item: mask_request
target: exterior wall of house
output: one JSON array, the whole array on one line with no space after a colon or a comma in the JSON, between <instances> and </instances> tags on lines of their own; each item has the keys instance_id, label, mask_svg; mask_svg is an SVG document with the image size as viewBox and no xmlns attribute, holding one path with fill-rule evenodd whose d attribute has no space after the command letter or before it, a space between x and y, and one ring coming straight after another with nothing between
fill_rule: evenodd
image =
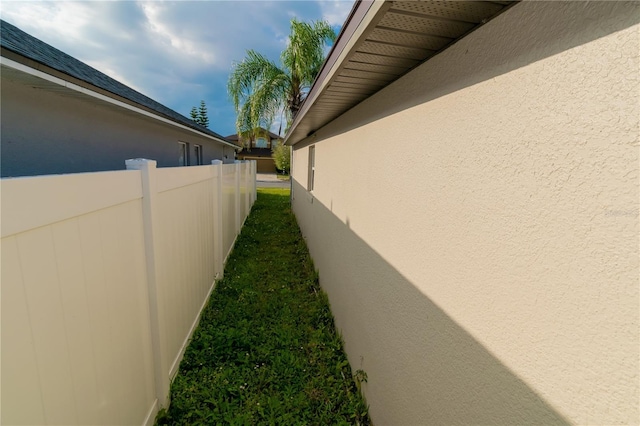
<instances>
[{"instance_id":1,"label":"exterior wall of house","mask_svg":"<svg viewBox=\"0 0 640 426\"><path fill-rule=\"evenodd\" d=\"M363 386L374 424L637 424L639 420L639 258L638 241L640 76L640 11L637 2L525 2L519 4L293 147L293 207L331 305L353 369L366 371L369 380ZM315 146L314 191L307 191L309 145Z\"/></svg>"},{"instance_id":2,"label":"exterior wall of house","mask_svg":"<svg viewBox=\"0 0 640 426\"><path fill-rule=\"evenodd\" d=\"M94 100L90 102L82 98L67 96L31 87L2 77L1 106L1 177L100 171L124 169L124 160L132 158L147 158L156 160L159 167L177 166L180 154L178 141L189 143L191 164L195 164L194 144L203 145L203 164L209 164L214 158L229 163L234 161L234 149L188 131L184 131L167 124L129 112L125 112L113 106Z\"/></svg>"}]
</instances>

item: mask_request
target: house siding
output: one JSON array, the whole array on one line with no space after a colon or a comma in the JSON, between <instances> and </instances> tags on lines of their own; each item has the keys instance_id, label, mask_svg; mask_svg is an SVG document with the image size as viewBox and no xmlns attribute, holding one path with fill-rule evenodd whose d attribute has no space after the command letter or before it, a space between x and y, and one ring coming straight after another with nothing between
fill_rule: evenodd
<instances>
[{"instance_id":1,"label":"house siding","mask_svg":"<svg viewBox=\"0 0 640 426\"><path fill-rule=\"evenodd\" d=\"M331 304L353 370L363 369L369 377L363 388L374 424L636 424L640 422L638 373L640 369L638 211L640 84L640 11L635 2L522 2L293 147L293 208ZM314 191L307 192L308 146L315 145Z\"/></svg>"},{"instance_id":2,"label":"house siding","mask_svg":"<svg viewBox=\"0 0 640 426\"><path fill-rule=\"evenodd\" d=\"M234 149L189 131L182 131L171 125L118 108L104 102L78 97L72 97L32 87L3 77L1 96L2 111L1 118L1 177L86 172L124 169L124 160L131 158L147 158L156 160L159 167L178 166L179 152L178 142L189 142L190 156L194 159L194 145L203 145L203 164L209 164L214 159L222 159L226 162L234 162Z\"/></svg>"}]
</instances>

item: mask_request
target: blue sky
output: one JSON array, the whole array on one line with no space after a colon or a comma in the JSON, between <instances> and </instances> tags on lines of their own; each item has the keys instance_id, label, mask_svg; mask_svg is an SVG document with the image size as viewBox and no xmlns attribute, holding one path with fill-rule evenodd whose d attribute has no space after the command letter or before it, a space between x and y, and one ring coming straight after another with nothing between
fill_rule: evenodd
<instances>
[{"instance_id":1,"label":"blue sky","mask_svg":"<svg viewBox=\"0 0 640 426\"><path fill-rule=\"evenodd\" d=\"M86 63L165 105L188 117L190 109L204 99L208 108L211 130L226 136L235 132L235 112L226 92L226 84L233 62L242 60L247 49L257 50L277 62L289 34L289 22L292 17L307 21L325 19L339 31L353 4L353 0L299 1L90 1L71 2L53 1L1 1L0 16L28 33ZM271 128L277 131L278 122Z\"/></svg>"}]
</instances>

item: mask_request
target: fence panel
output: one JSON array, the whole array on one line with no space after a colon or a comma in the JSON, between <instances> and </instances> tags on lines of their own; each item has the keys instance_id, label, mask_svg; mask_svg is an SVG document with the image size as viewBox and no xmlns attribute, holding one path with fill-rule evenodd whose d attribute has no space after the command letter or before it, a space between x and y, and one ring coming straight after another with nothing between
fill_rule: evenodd
<instances>
[{"instance_id":1,"label":"fence panel","mask_svg":"<svg viewBox=\"0 0 640 426\"><path fill-rule=\"evenodd\" d=\"M127 171L6 179L1 180L2 203L1 256L2 289L1 300L2 371L1 420L2 424L151 424L159 408L166 404L170 381L177 371L182 355L215 282L233 245L239 224L243 223L252 203L238 203L242 196L238 188L251 188L246 178L255 180L254 166L241 164L158 169L152 160L127 160Z\"/></svg>"},{"instance_id":2,"label":"fence panel","mask_svg":"<svg viewBox=\"0 0 640 426\"><path fill-rule=\"evenodd\" d=\"M157 169L158 177L158 215L159 229L156 241L158 249L156 253L156 262L159 266L158 287L160 302L165 306L163 323L165 324L162 340L165 344L167 365L164 371L171 379L175 374L189 337L197 324L199 314L211 291L215 280L214 226L215 188L217 178L214 174L212 165L193 168L173 168ZM180 181L180 186L173 185L165 191L164 181L176 183Z\"/></svg>"},{"instance_id":3,"label":"fence panel","mask_svg":"<svg viewBox=\"0 0 640 426\"><path fill-rule=\"evenodd\" d=\"M248 195L249 197L249 184L248 179L249 163L245 161L240 164L240 203L241 209L240 218L246 218L249 208L250 209Z\"/></svg>"},{"instance_id":4,"label":"fence panel","mask_svg":"<svg viewBox=\"0 0 640 426\"><path fill-rule=\"evenodd\" d=\"M223 246L225 263L232 249L236 233L236 186L235 184L236 164L226 164L222 166L222 186L223 208Z\"/></svg>"},{"instance_id":5,"label":"fence panel","mask_svg":"<svg viewBox=\"0 0 640 426\"><path fill-rule=\"evenodd\" d=\"M146 291L145 257L141 218L140 178L137 172L116 172L2 180L2 209L3 223L2 258L2 423L7 424L141 424L152 410L155 398ZM38 212L29 211L37 206Z\"/></svg>"}]
</instances>

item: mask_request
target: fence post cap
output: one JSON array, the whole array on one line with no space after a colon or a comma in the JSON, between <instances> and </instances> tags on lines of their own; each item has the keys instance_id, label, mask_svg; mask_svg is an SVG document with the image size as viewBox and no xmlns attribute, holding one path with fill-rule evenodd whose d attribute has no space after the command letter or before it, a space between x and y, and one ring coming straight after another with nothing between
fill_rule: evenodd
<instances>
[{"instance_id":1,"label":"fence post cap","mask_svg":"<svg viewBox=\"0 0 640 426\"><path fill-rule=\"evenodd\" d=\"M157 161L148 159L140 158L135 159L129 159L125 160L125 164L127 169L133 169L135 170L151 168L157 168Z\"/></svg>"}]
</instances>

